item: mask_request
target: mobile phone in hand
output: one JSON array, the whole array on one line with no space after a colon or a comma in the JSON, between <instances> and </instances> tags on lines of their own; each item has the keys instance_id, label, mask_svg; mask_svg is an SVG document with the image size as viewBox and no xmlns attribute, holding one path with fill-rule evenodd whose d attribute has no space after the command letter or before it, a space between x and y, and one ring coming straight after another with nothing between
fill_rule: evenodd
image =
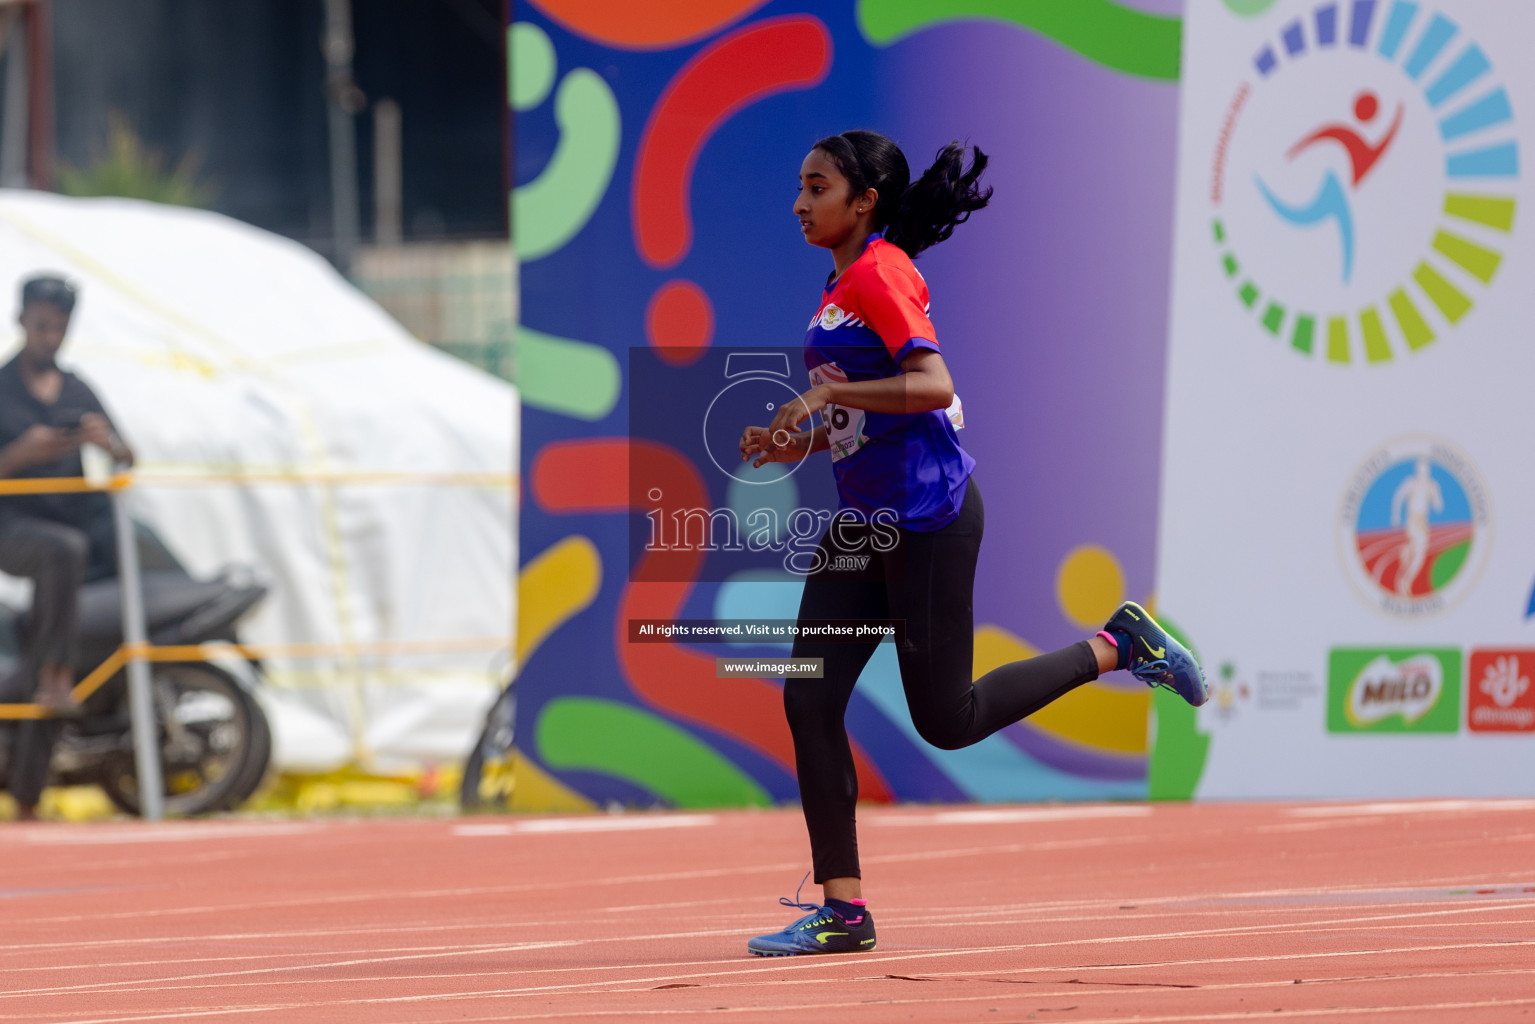
<instances>
[{"instance_id":1,"label":"mobile phone in hand","mask_svg":"<svg viewBox=\"0 0 1535 1024\"><path fill-rule=\"evenodd\" d=\"M49 418L51 427L67 432L75 433L80 430L85 411L78 409L55 409Z\"/></svg>"}]
</instances>

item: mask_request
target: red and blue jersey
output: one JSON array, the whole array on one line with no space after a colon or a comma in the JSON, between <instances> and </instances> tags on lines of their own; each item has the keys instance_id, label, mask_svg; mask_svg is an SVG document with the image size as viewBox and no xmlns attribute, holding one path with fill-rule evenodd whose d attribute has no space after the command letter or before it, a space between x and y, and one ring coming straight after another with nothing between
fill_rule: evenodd
<instances>
[{"instance_id":1,"label":"red and blue jersey","mask_svg":"<svg viewBox=\"0 0 1535 1024\"><path fill-rule=\"evenodd\" d=\"M881 413L828 405L822 410L841 506L871 517L878 508L893 509L900 527L921 531L939 530L957 518L975 462L957 441L956 426L962 426L957 398L951 409L912 414ZM805 361L813 385L834 381L864 381L900 375L900 362L916 349L940 350L928 315L929 301L926 283L905 252L877 234L871 235L861 256L824 290L820 306L805 335Z\"/></svg>"}]
</instances>

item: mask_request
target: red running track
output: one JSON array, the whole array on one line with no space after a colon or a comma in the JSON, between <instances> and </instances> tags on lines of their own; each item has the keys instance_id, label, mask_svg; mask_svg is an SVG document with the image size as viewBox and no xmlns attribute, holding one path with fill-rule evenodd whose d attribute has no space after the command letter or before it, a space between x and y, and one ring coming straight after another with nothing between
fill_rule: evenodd
<instances>
[{"instance_id":1,"label":"red running track","mask_svg":"<svg viewBox=\"0 0 1535 1024\"><path fill-rule=\"evenodd\" d=\"M0 829L0 1022L229 1020L255 1022L652 1021L658 1018L781 1021L1118 1021L1167 1022L1269 1020L1535 1022L1535 801L1430 801L1380 804L1091 806L867 809L862 815L866 883L881 942L874 953L785 959L747 958L743 940L790 920L773 898L793 891L808 856L795 811L534 818L8 826Z\"/></svg>"}]
</instances>

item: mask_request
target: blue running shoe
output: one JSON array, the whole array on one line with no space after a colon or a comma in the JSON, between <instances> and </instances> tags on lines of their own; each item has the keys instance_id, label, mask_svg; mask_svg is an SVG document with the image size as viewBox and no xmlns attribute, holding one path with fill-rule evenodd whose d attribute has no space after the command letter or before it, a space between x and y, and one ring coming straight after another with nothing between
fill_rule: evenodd
<instances>
[{"instance_id":1,"label":"blue running shoe","mask_svg":"<svg viewBox=\"0 0 1535 1024\"><path fill-rule=\"evenodd\" d=\"M875 930L871 915L866 907L859 907L862 915L852 918L845 917L829 907L810 903L799 903L797 891L795 900L780 897L782 905L810 912L779 932L758 936L749 940L747 946L749 953L760 956L784 956L872 951L876 945Z\"/></svg>"},{"instance_id":2,"label":"blue running shoe","mask_svg":"<svg viewBox=\"0 0 1535 1024\"><path fill-rule=\"evenodd\" d=\"M1107 632L1121 632L1130 635L1132 648L1128 668L1134 676L1152 687L1160 686L1174 691L1191 706L1200 707L1208 701L1209 693L1202 668L1189 650L1171 636L1140 606L1133 602L1125 602L1114 614L1103 629Z\"/></svg>"}]
</instances>

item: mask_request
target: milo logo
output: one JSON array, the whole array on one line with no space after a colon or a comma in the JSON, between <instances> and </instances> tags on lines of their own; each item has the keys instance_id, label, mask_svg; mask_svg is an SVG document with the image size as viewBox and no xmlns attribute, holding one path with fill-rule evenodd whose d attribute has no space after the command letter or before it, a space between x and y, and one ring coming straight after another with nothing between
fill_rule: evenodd
<instances>
[{"instance_id":1,"label":"milo logo","mask_svg":"<svg viewBox=\"0 0 1535 1024\"><path fill-rule=\"evenodd\" d=\"M1458 729L1461 677L1460 651L1454 649L1376 648L1335 648L1329 655L1328 731L1333 732L1414 732L1455 733Z\"/></svg>"}]
</instances>

